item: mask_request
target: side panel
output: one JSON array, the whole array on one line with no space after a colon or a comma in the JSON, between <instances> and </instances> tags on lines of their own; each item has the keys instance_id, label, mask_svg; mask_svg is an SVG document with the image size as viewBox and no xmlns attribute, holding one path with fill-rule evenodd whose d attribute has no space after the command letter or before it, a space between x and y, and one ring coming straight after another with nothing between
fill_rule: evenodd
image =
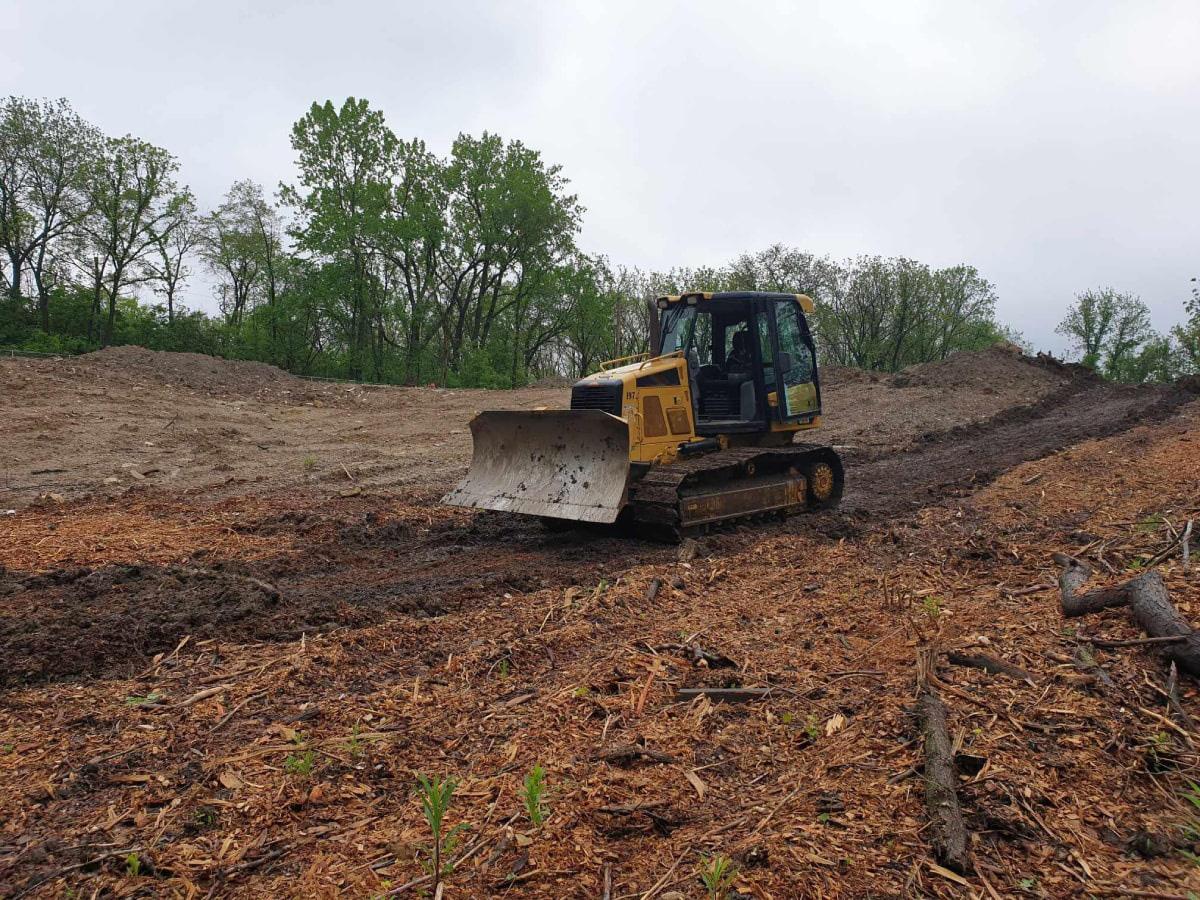
<instances>
[{"instance_id":1,"label":"side panel","mask_svg":"<svg viewBox=\"0 0 1200 900\"><path fill-rule=\"evenodd\" d=\"M646 463L674 459L678 444L696 439L689 383L686 374L686 361L680 357L672 369L625 380L622 416L630 423L630 459Z\"/></svg>"}]
</instances>

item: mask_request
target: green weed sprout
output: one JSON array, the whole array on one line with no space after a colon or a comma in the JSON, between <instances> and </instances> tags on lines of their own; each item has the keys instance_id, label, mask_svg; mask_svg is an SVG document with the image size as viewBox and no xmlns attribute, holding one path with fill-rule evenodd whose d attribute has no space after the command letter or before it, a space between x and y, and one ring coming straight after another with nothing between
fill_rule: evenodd
<instances>
[{"instance_id":1,"label":"green weed sprout","mask_svg":"<svg viewBox=\"0 0 1200 900\"><path fill-rule=\"evenodd\" d=\"M521 797L531 823L536 827L540 827L544 822L547 816L547 811L544 804L545 782L545 771L541 765L535 765L525 777Z\"/></svg>"},{"instance_id":2,"label":"green weed sprout","mask_svg":"<svg viewBox=\"0 0 1200 900\"><path fill-rule=\"evenodd\" d=\"M724 900L731 885L736 875L736 869L729 858L720 853L713 856L701 855L700 878L711 900Z\"/></svg>"}]
</instances>

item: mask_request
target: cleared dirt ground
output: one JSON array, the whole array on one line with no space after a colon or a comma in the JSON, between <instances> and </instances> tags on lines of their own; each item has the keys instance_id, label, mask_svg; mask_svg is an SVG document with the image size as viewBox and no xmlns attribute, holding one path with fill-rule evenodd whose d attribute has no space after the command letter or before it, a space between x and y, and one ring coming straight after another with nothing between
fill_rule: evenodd
<instances>
[{"instance_id":1,"label":"cleared dirt ground","mask_svg":"<svg viewBox=\"0 0 1200 900\"><path fill-rule=\"evenodd\" d=\"M686 563L676 549L593 532L551 534L520 518L439 508L436 501L470 459L469 417L479 409L566 405L565 389L491 392L314 384L264 366L122 348L71 360L0 364L0 895L367 896L420 890L422 826L412 772L451 774L461 779L449 822L468 824L445 896L597 897L608 866L615 896L705 896L695 874L701 852L734 857L739 891L750 897L1051 896L1185 897L1200 885L1185 785L1196 778L1195 733L1172 718L1161 692L1167 670L1152 646L1097 650L1085 637L1138 637L1127 611L1065 621L1058 608L1051 552L1079 553L1111 581L1163 548L1200 506L1200 408L1195 385L1121 389L1069 366L994 349L880 378L846 370L826 373L824 436L846 456L848 492L838 512L710 535ZM921 745L911 715L917 650L987 652L1030 671L1029 683L938 662L963 769L960 787L977 869L962 879L932 864L920 778ZM772 686L768 699L736 705L676 701L679 686ZM519 783L536 763L546 767L551 817L536 830L520 812ZM1160 567L1179 609L1200 620L1198 576L1171 556ZM1185 677L1183 706L1200 719L1200 696ZM732 663L696 664L692 644Z\"/></svg>"}]
</instances>

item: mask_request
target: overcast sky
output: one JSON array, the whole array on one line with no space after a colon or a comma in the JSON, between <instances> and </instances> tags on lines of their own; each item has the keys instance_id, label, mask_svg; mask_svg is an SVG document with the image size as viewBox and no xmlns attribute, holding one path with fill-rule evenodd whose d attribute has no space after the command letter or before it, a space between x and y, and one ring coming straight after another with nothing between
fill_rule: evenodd
<instances>
[{"instance_id":1,"label":"overcast sky","mask_svg":"<svg viewBox=\"0 0 1200 900\"><path fill-rule=\"evenodd\" d=\"M457 133L489 130L522 140L562 166L587 209L581 244L618 262L650 268L721 263L778 241L839 258L859 254L905 255L936 265L971 263L998 287L1001 317L1042 348L1062 346L1051 332L1075 292L1102 284L1137 293L1150 304L1160 329L1178 320L1191 277L1200 271L1200 2L961 2L733 2L729 0L562 2L277 2L262 0L184 2L0 0L0 93L68 98L80 114L111 134L132 133L172 150L202 206L212 207L234 179L250 177L273 188L292 176L289 128L314 100L367 97L401 137L419 136L444 153ZM202 287L189 301L213 309Z\"/></svg>"}]
</instances>

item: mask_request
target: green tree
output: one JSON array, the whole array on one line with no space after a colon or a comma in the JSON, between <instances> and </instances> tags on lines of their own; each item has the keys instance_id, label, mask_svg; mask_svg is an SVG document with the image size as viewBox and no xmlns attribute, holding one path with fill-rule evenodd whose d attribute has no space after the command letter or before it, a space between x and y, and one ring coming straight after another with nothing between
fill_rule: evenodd
<instances>
[{"instance_id":1,"label":"green tree","mask_svg":"<svg viewBox=\"0 0 1200 900\"><path fill-rule=\"evenodd\" d=\"M284 250L282 243L282 225L278 211L265 197L262 187L247 179L234 183L216 210L204 219L199 250L209 269L218 276L217 292L222 312L231 326L240 326L247 312L260 301L272 306L278 294Z\"/></svg>"},{"instance_id":2,"label":"green tree","mask_svg":"<svg viewBox=\"0 0 1200 900\"><path fill-rule=\"evenodd\" d=\"M145 265L147 280L153 285L154 291L166 300L167 325L173 325L180 290L192 273L189 264L194 253L203 241L203 232L194 200L186 194L169 211L167 216L153 225L149 231L152 247Z\"/></svg>"},{"instance_id":3,"label":"green tree","mask_svg":"<svg viewBox=\"0 0 1200 900\"><path fill-rule=\"evenodd\" d=\"M1136 382L1144 380L1153 373L1165 378L1164 361L1170 357L1168 345L1151 327L1149 308L1134 294L1118 292L1110 287L1079 293L1056 331L1072 340L1072 350L1080 355L1083 364L1098 370L1106 377L1114 380Z\"/></svg>"},{"instance_id":4,"label":"green tree","mask_svg":"<svg viewBox=\"0 0 1200 900\"><path fill-rule=\"evenodd\" d=\"M1184 306L1187 317L1184 323L1176 326L1172 329L1172 336L1178 348L1177 352L1179 369L1188 373L1200 373L1200 287L1193 287L1189 298L1185 301ZM1192 283L1197 284L1197 278L1191 278Z\"/></svg>"},{"instance_id":5,"label":"green tree","mask_svg":"<svg viewBox=\"0 0 1200 900\"><path fill-rule=\"evenodd\" d=\"M88 208L85 176L101 141L98 131L79 117L65 100L39 101L9 96L0 105L0 244L7 258L7 291L13 301L21 296L24 277L27 273L37 296L38 321L43 332L50 330L49 301L53 285L67 277L75 230Z\"/></svg>"},{"instance_id":6,"label":"green tree","mask_svg":"<svg viewBox=\"0 0 1200 900\"><path fill-rule=\"evenodd\" d=\"M132 136L106 139L101 154L90 164L87 190L91 209L82 225L95 252L93 257L98 304L102 293L107 300L107 313L101 342L105 347L112 342L121 291L146 279L144 263L158 241L168 236L184 219L180 211L192 202L190 193L176 184L177 160L167 151Z\"/></svg>"},{"instance_id":7,"label":"green tree","mask_svg":"<svg viewBox=\"0 0 1200 900\"><path fill-rule=\"evenodd\" d=\"M292 143L300 175L299 187L282 186L282 196L298 216L295 235L301 249L333 261L344 260L347 280L344 307L336 317L349 348L349 373L352 378L362 378L371 323L376 319L374 306L379 300L372 277L372 235L378 233L390 201L399 141L387 126L381 112L371 109L367 101L348 98L338 110L331 102L316 104L292 128Z\"/></svg>"}]
</instances>

